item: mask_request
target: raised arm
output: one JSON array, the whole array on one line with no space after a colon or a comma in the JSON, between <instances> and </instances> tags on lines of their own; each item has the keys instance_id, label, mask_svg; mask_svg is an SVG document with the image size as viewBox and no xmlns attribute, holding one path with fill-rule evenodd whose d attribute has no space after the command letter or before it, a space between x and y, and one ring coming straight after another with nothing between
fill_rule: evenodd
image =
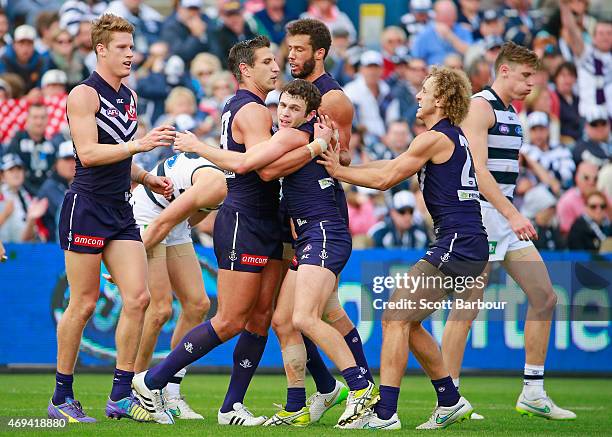
<instances>
[{"instance_id":1,"label":"raised arm","mask_svg":"<svg viewBox=\"0 0 612 437\"><path fill-rule=\"evenodd\" d=\"M319 162L325 166L331 176L352 184L382 190L387 190L413 175L431 159L453 146L449 140L435 132L425 132L415 138L407 150L392 160L375 161L357 166L344 167L340 165L338 151L328 150L323 156L323 160Z\"/></svg>"},{"instance_id":2,"label":"raised arm","mask_svg":"<svg viewBox=\"0 0 612 437\"><path fill-rule=\"evenodd\" d=\"M349 151L349 145L351 134L352 123L354 115L354 108L349 98L342 92L338 90L334 90L325 94L322 98L322 102L318 111L320 115L328 115L336 125L338 131L340 146L340 161L341 165L346 166L350 165L351 161L351 155Z\"/></svg>"},{"instance_id":3,"label":"raised arm","mask_svg":"<svg viewBox=\"0 0 612 437\"><path fill-rule=\"evenodd\" d=\"M570 8L567 0L561 0L559 3L562 29L561 32L563 37L571 49L576 58L580 58L582 56L584 49L584 43L582 33Z\"/></svg>"},{"instance_id":4,"label":"raised arm","mask_svg":"<svg viewBox=\"0 0 612 437\"><path fill-rule=\"evenodd\" d=\"M519 238L523 240L523 235L527 235L529 240L538 237L530 221L520 214L511 202L504 195L487 167L488 153L487 135L489 127L494 124L494 115L488 102L480 98L474 98L471 102L468 114L461 127L467 138L472 156L479 190L494 207L509 221L512 228Z\"/></svg>"},{"instance_id":5,"label":"raised arm","mask_svg":"<svg viewBox=\"0 0 612 437\"><path fill-rule=\"evenodd\" d=\"M99 105L96 90L86 85L79 85L71 91L67 100L67 115L70 121L70 132L79 158L83 166L88 167L110 164L124 160L139 152L147 151L160 146L168 146L174 139L174 128L170 126L161 126L154 129L140 140L117 144L103 144L97 143L97 129L95 117Z\"/></svg>"}]
</instances>

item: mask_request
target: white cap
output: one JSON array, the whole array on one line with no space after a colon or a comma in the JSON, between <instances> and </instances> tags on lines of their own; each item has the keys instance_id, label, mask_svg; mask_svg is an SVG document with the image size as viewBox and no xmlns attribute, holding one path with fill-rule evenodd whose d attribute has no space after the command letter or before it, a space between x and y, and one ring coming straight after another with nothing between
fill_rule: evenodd
<instances>
[{"instance_id":1,"label":"white cap","mask_svg":"<svg viewBox=\"0 0 612 437\"><path fill-rule=\"evenodd\" d=\"M61 70L57 69L52 69L43 74L41 81L42 88L43 87L48 85L59 84L65 85L67 82L67 76L65 72Z\"/></svg>"},{"instance_id":2,"label":"white cap","mask_svg":"<svg viewBox=\"0 0 612 437\"><path fill-rule=\"evenodd\" d=\"M604 120L608 120L609 115L605 107L600 105L588 107L584 114L586 119L587 123L591 123L597 121Z\"/></svg>"},{"instance_id":3,"label":"white cap","mask_svg":"<svg viewBox=\"0 0 612 437\"><path fill-rule=\"evenodd\" d=\"M431 0L411 0L410 3L410 8L411 12L427 12L432 9L432 4Z\"/></svg>"},{"instance_id":4,"label":"white cap","mask_svg":"<svg viewBox=\"0 0 612 437\"><path fill-rule=\"evenodd\" d=\"M383 57L381 53L373 50L368 50L361 55L360 60L360 65L363 66L374 65L383 66Z\"/></svg>"},{"instance_id":5,"label":"white cap","mask_svg":"<svg viewBox=\"0 0 612 437\"><path fill-rule=\"evenodd\" d=\"M278 105L280 98L281 91L280 93L280 91L275 89L275 90L270 91L267 95L265 100L265 104L266 106L273 105Z\"/></svg>"},{"instance_id":6,"label":"white cap","mask_svg":"<svg viewBox=\"0 0 612 437\"><path fill-rule=\"evenodd\" d=\"M523 206L521 210L522 214L529 218L534 218L538 212L553 206L557 205L557 199L546 186L539 184L528 191L524 196Z\"/></svg>"},{"instance_id":7,"label":"white cap","mask_svg":"<svg viewBox=\"0 0 612 437\"><path fill-rule=\"evenodd\" d=\"M37 35L36 30L32 26L24 24L24 25L19 26L15 29L14 34L14 38L13 36L14 41L29 40L34 41Z\"/></svg>"},{"instance_id":8,"label":"white cap","mask_svg":"<svg viewBox=\"0 0 612 437\"><path fill-rule=\"evenodd\" d=\"M65 141L61 143L60 143L57 154L57 158L59 159L70 158L74 158L74 153L72 141Z\"/></svg>"},{"instance_id":9,"label":"white cap","mask_svg":"<svg viewBox=\"0 0 612 437\"><path fill-rule=\"evenodd\" d=\"M416 204L416 200L415 195L411 192L407 190L403 190L394 194L393 197L392 207L396 210L400 210L409 207L414 210Z\"/></svg>"},{"instance_id":10,"label":"white cap","mask_svg":"<svg viewBox=\"0 0 612 437\"><path fill-rule=\"evenodd\" d=\"M181 0L180 2L180 6L184 8L196 8L200 9L204 6L202 0Z\"/></svg>"},{"instance_id":11,"label":"white cap","mask_svg":"<svg viewBox=\"0 0 612 437\"><path fill-rule=\"evenodd\" d=\"M543 127L549 127L549 116L545 113L540 111L536 111L528 115L527 120L527 124L529 129L540 126Z\"/></svg>"}]
</instances>

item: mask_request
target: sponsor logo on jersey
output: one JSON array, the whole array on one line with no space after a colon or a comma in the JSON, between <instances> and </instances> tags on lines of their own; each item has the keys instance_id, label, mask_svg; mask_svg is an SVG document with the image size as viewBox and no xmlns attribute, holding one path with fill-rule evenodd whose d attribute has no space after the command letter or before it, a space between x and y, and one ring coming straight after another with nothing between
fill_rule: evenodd
<instances>
[{"instance_id":1,"label":"sponsor logo on jersey","mask_svg":"<svg viewBox=\"0 0 612 437\"><path fill-rule=\"evenodd\" d=\"M134 105L130 104L125 104L124 107L129 120L134 121L138 120L137 119L136 107Z\"/></svg>"},{"instance_id":2,"label":"sponsor logo on jersey","mask_svg":"<svg viewBox=\"0 0 612 437\"><path fill-rule=\"evenodd\" d=\"M504 134L508 134L510 131L510 129L508 125L504 124L500 124L499 129L500 133Z\"/></svg>"},{"instance_id":3,"label":"sponsor logo on jersey","mask_svg":"<svg viewBox=\"0 0 612 437\"><path fill-rule=\"evenodd\" d=\"M108 117L115 117L119 116L119 110L115 108L109 108L105 110L107 118Z\"/></svg>"},{"instance_id":4,"label":"sponsor logo on jersey","mask_svg":"<svg viewBox=\"0 0 612 437\"><path fill-rule=\"evenodd\" d=\"M522 127L517 125L516 127L515 125L515 132L517 135L521 135L523 134Z\"/></svg>"},{"instance_id":5,"label":"sponsor logo on jersey","mask_svg":"<svg viewBox=\"0 0 612 437\"><path fill-rule=\"evenodd\" d=\"M299 219L300 218L296 219L296 221L299 227L300 227L305 224L307 224L307 220Z\"/></svg>"},{"instance_id":6,"label":"sponsor logo on jersey","mask_svg":"<svg viewBox=\"0 0 612 437\"><path fill-rule=\"evenodd\" d=\"M334 186L333 178L329 177L328 178L324 178L319 180L318 181L319 184L321 189L325 189L329 187Z\"/></svg>"},{"instance_id":7,"label":"sponsor logo on jersey","mask_svg":"<svg viewBox=\"0 0 612 437\"><path fill-rule=\"evenodd\" d=\"M480 196L478 191L470 190L457 190L458 198L460 201L475 200L479 200Z\"/></svg>"},{"instance_id":8,"label":"sponsor logo on jersey","mask_svg":"<svg viewBox=\"0 0 612 437\"><path fill-rule=\"evenodd\" d=\"M92 236L83 235L75 234L73 238L73 244L81 246L84 246L96 248L101 248L104 246L104 242L105 238Z\"/></svg>"},{"instance_id":9,"label":"sponsor logo on jersey","mask_svg":"<svg viewBox=\"0 0 612 437\"><path fill-rule=\"evenodd\" d=\"M226 180L228 178L235 178L236 176L234 172L227 170L223 170L223 172L225 176Z\"/></svg>"},{"instance_id":10,"label":"sponsor logo on jersey","mask_svg":"<svg viewBox=\"0 0 612 437\"><path fill-rule=\"evenodd\" d=\"M264 266L267 264L268 258L267 256L263 256L246 254L242 254L240 263L244 265L260 266Z\"/></svg>"}]
</instances>

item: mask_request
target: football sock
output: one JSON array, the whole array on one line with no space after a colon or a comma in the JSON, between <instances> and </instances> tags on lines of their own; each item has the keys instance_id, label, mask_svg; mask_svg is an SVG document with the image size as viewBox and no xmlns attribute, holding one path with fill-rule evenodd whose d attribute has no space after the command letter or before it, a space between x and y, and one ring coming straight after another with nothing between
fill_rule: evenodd
<instances>
[{"instance_id":1,"label":"football sock","mask_svg":"<svg viewBox=\"0 0 612 437\"><path fill-rule=\"evenodd\" d=\"M229 386L221 410L224 413L232 410L234 403L238 402L242 403L251 380L258 366L265 349L268 336L263 336L243 330L236 344L233 355L233 367Z\"/></svg>"},{"instance_id":2,"label":"football sock","mask_svg":"<svg viewBox=\"0 0 612 437\"><path fill-rule=\"evenodd\" d=\"M525 364L524 371L524 381L523 392L526 398L532 400L547 396L544 390L544 366Z\"/></svg>"},{"instance_id":3,"label":"football sock","mask_svg":"<svg viewBox=\"0 0 612 437\"><path fill-rule=\"evenodd\" d=\"M370 382L374 382L374 380L369 369L366 358L364 353L363 346L359 333L355 326L344 338L345 341L352 353L357 365L365 376Z\"/></svg>"},{"instance_id":4,"label":"football sock","mask_svg":"<svg viewBox=\"0 0 612 437\"><path fill-rule=\"evenodd\" d=\"M368 381L361 373L359 367L355 366L341 371L342 375L351 391L360 390L368 387Z\"/></svg>"},{"instance_id":5,"label":"football sock","mask_svg":"<svg viewBox=\"0 0 612 437\"><path fill-rule=\"evenodd\" d=\"M302 335L307 354L307 359L306 366L313 378L316 385L317 391L324 394L332 392L335 389L336 381L325 364L315 343L306 336Z\"/></svg>"},{"instance_id":6,"label":"football sock","mask_svg":"<svg viewBox=\"0 0 612 437\"><path fill-rule=\"evenodd\" d=\"M115 402L125 398L131 396L131 385L134 374L134 372L126 371L119 369L115 368L113 380L112 391L111 389L110 399Z\"/></svg>"},{"instance_id":7,"label":"football sock","mask_svg":"<svg viewBox=\"0 0 612 437\"><path fill-rule=\"evenodd\" d=\"M446 377L441 379L435 380L431 380L432 384L435 389L439 406L449 407L454 405L460 400L460 395L457 389L454 385L451 376Z\"/></svg>"},{"instance_id":8,"label":"football sock","mask_svg":"<svg viewBox=\"0 0 612 437\"><path fill-rule=\"evenodd\" d=\"M285 408L286 411L290 412L294 412L298 411L303 408L306 404L306 391L304 387L299 388L287 388L287 402Z\"/></svg>"},{"instance_id":9,"label":"football sock","mask_svg":"<svg viewBox=\"0 0 612 437\"><path fill-rule=\"evenodd\" d=\"M460 378L454 378L452 379L454 386L455 386L458 391L460 387Z\"/></svg>"},{"instance_id":10,"label":"football sock","mask_svg":"<svg viewBox=\"0 0 612 437\"><path fill-rule=\"evenodd\" d=\"M149 370L145 377L145 384L150 389L160 389L166 386L168 382L179 370L196 361L205 355L211 350L221 344L221 342L209 320L190 330L181 341L167 357L161 362Z\"/></svg>"},{"instance_id":11,"label":"football sock","mask_svg":"<svg viewBox=\"0 0 612 437\"><path fill-rule=\"evenodd\" d=\"M175 375L171 377L166 387L166 394L168 398L176 398L180 397L180 386L186 374L186 368L182 368L184 369L179 370Z\"/></svg>"},{"instance_id":12,"label":"football sock","mask_svg":"<svg viewBox=\"0 0 612 437\"><path fill-rule=\"evenodd\" d=\"M387 420L391 418L397 411L397 407L400 390L400 387L396 387L381 385L379 386L380 394L380 400L375 405L374 410L376 414L380 419Z\"/></svg>"},{"instance_id":13,"label":"football sock","mask_svg":"<svg viewBox=\"0 0 612 437\"><path fill-rule=\"evenodd\" d=\"M72 387L74 376L70 375L63 374L59 372L56 372L56 384L54 392L52 399L52 403L57 406L62 404L66 402L66 398L74 398L73 388Z\"/></svg>"}]
</instances>

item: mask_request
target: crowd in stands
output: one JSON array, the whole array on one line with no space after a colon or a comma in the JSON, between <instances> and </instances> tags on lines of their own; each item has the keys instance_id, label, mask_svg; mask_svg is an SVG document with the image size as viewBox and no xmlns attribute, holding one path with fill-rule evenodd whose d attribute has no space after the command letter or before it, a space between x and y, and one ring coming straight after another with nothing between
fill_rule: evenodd
<instances>
[{"instance_id":1,"label":"crowd in stands","mask_svg":"<svg viewBox=\"0 0 612 437\"><path fill-rule=\"evenodd\" d=\"M73 177L75 162L65 112L67 93L91 73L96 65L90 36L92 20L106 11L124 17L135 26L133 72L127 82L139 95L139 136L155 125L169 123L218 145L221 109L238 87L227 67L228 49L237 42L264 33L273 43L278 62L285 73L281 82L291 80L286 60L285 25L298 17L313 17L326 23L332 33L332 47L326 59L326 68L339 82L356 107L350 149L353 163L393 158L407 149L412 139L427 128L416 117L417 105L415 97L431 65L442 64L465 71L476 93L493 82L495 58L505 40L531 47L543 61L533 91L524 102L514 102L524 127L523 164L516 189L515 206L534 222L540 237L536 244L539 249L610 251L612 183L612 135L612 16L606 16L605 0L408 0L409 13L388 19L377 50L361 46L355 25L333 0L310 0L301 14L289 13L286 0L176 0L167 17L141 0L0 0L0 241L56 241L56 225L63 195ZM384 192L346 186L354 247L425 248L432 240L431 223L415 178ZM147 170L174 152L169 148L135 156L136 161ZM279 92L271 92L265 103L275 113ZM212 219L202 223L199 234L211 233Z\"/></svg>"}]
</instances>

